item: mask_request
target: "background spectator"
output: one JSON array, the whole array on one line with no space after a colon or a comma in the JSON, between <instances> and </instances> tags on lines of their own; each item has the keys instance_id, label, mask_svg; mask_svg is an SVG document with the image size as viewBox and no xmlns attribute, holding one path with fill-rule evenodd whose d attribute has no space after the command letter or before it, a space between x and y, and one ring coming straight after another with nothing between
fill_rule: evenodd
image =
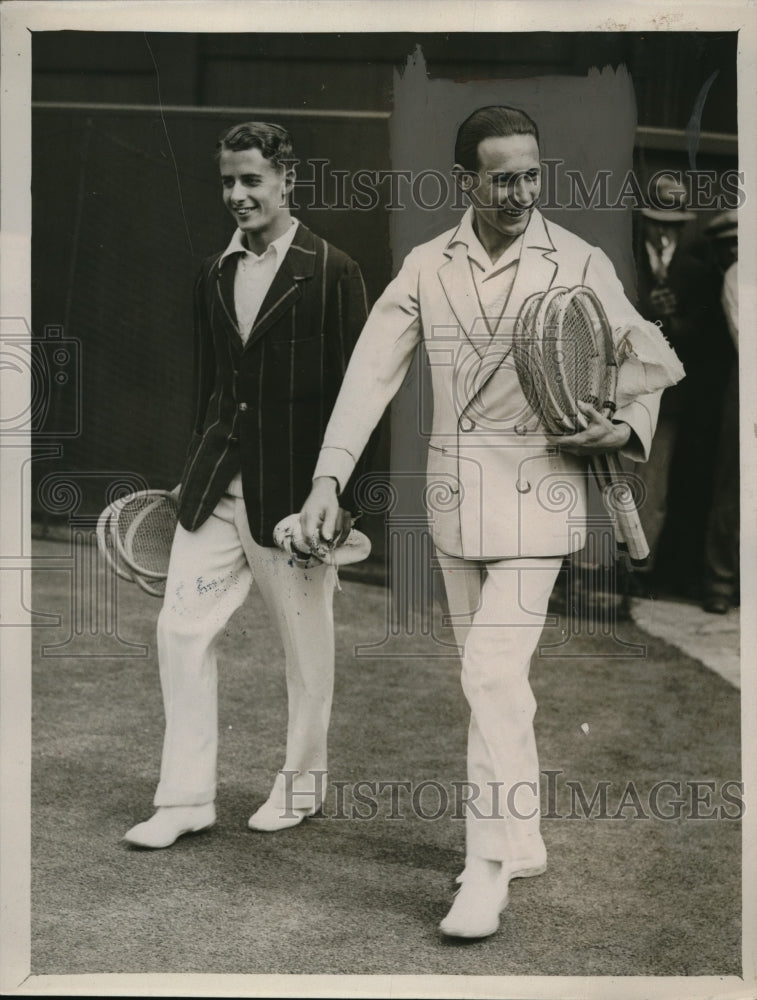
<instances>
[{"instance_id":1,"label":"background spectator","mask_svg":"<svg viewBox=\"0 0 757 1000\"><path fill-rule=\"evenodd\" d=\"M712 266L706 241L692 239L687 225L697 218L687 207L687 189L670 174L663 174L652 190L651 207L641 210L636 245L639 299L638 308L644 317L658 323L685 366L687 378L663 394L660 417L650 462L635 468L647 491L640 515L652 552L647 572L634 575L635 592L645 595L656 589L701 599L705 536L713 488L715 459L723 394L734 353L719 301L722 273Z\"/></svg>"},{"instance_id":2,"label":"background spectator","mask_svg":"<svg viewBox=\"0 0 757 1000\"><path fill-rule=\"evenodd\" d=\"M738 354L734 354L723 398L712 505L710 510L705 545L703 610L721 615L739 604L739 395ZM736 210L719 213L704 229L712 241L712 249L723 278L721 304L734 347L738 351L738 233Z\"/></svg>"}]
</instances>

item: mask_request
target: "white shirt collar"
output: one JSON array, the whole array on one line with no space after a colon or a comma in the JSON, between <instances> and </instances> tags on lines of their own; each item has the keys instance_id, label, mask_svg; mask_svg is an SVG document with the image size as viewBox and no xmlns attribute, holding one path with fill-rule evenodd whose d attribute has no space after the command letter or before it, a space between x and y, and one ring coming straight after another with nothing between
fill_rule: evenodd
<instances>
[{"instance_id":1,"label":"white shirt collar","mask_svg":"<svg viewBox=\"0 0 757 1000\"><path fill-rule=\"evenodd\" d=\"M677 238L674 236L668 238L666 244L659 249L651 240L645 240L645 244L650 261L654 269L655 263L660 262L665 268L669 265L675 253L678 243Z\"/></svg>"},{"instance_id":2,"label":"white shirt collar","mask_svg":"<svg viewBox=\"0 0 757 1000\"><path fill-rule=\"evenodd\" d=\"M473 225L474 212L473 207L469 206L464 215L457 230L449 244L461 243L466 245L469 257L485 271L500 270L519 258L523 246L525 232L515 239L496 262L492 263L486 251L476 234Z\"/></svg>"},{"instance_id":3,"label":"white shirt collar","mask_svg":"<svg viewBox=\"0 0 757 1000\"><path fill-rule=\"evenodd\" d=\"M257 255L250 251L244 242L244 234L240 229L236 229L227 247L224 251L219 261L220 266L230 255L241 253L250 256L255 259L261 259L272 247L278 261L282 261L290 247L299 224L297 219L291 218L291 224L285 233L270 243L262 255Z\"/></svg>"}]
</instances>

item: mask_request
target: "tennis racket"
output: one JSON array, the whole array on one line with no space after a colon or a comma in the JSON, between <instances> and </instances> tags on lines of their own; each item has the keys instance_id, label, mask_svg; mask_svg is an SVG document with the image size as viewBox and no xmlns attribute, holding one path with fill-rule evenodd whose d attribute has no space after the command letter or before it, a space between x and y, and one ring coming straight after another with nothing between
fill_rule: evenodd
<instances>
[{"instance_id":1,"label":"tennis racket","mask_svg":"<svg viewBox=\"0 0 757 1000\"><path fill-rule=\"evenodd\" d=\"M117 576L130 582L134 582L134 576L132 572L122 559L119 554L112 531L112 523L113 505L111 504L103 510L98 519L96 527L96 535L98 547L104 558L107 565Z\"/></svg>"},{"instance_id":2,"label":"tennis racket","mask_svg":"<svg viewBox=\"0 0 757 1000\"><path fill-rule=\"evenodd\" d=\"M172 543L178 519L178 502L175 494L161 490L147 490L130 494L115 501L103 513L98 524L98 541L106 559L119 576L136 583L152 596L163 596Z\"/></svg>"},{"instance_id":3,"label":"tennis racket","mask_svg":"<svg viewBox=\"0 0 757 1000\"><path fill-rule=\"evenodd\" d=\"M587 422L577 405L579 400L590 403L611 420L616 408L615 399L618 376L618 369L611 329L602 305L592 290L584 286L577 286L556 299L549 310L545 326L554 337L555 353L554 379L548 367L547 382L554 382L577 429L586 429ZM633 494L615 452L609 452L595 457L592 465L602 485L602 493L607 509L614 517L620 536L619 543L627 549L632 562L643 565L649 554L649 549L637 511Z\"/></svg>"},{"instance_id":4,"label":"tennis racket","mask_svg":"<svg viewBox=\"0 0 757 1000\"><path fill-rule=\"evenodd\" d=\"M587 428L587 422L577 405L579 401L589 403L609 419L614 414L618 369L610 326L600 302L592 290L582 285L571 289L557 288L531 297L525 302L515 327L515 365L525 396L550 434L574 433ZM618 546L627 551L633 564L643 564L650 553L638 515L633 494L614 452L591 457L591 465L606 508L614 521Z\"/></svg>"}]
</instances>

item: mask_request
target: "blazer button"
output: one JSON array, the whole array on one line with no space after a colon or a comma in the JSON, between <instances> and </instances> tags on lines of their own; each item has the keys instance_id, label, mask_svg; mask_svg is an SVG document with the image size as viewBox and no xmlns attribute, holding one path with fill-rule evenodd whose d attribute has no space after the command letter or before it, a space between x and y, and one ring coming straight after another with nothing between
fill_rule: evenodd
<instances>
[{"instance_id":1,"label":"blazer button","mask_svg":"<svg viewBox=\"0 0 757 1000\"><path fill-rule=\"evenodd\" d=\"M246 412L248 409L248 404L245 402L241 402L238 406L238 410L242 412Z\"/></svg>"},{"instance_id":2,"label":"blazer button","mask_svg":"<svg viewBox=\"0 0 757 1000\"><path fill-rule=\"evenodd\" d=\"M465 432L469 432L475 429L476 425L474 421L468 417L462 417L459 424L461 431Z\"/></svg>"},{"instance_id":3,"label":"blazer button","mask_svg":"<svg viewBox=\"0 0 757 1000\"><path fill-rule=\"evenodd\" d=\"M527 480L521 480L519 479L516 483L516 490L520 493L528 493L531 489L531 483Z\"/></svg>"},{"instance_id":4,"label":"blazer button","mask_svg":"<svg viewBox=\"0 0 757 1000\"><path fill-rule=\"evenodd\" d=\"M236 436L230 436L228 440L230 441L228 442L235 444L239 442L239 438Z\"/></svg>"},{"instance_id":5,"label":"blazer button","mask_svg":"<svg viewBox=\"0 0 757 1000\"><path fill-rule=\"evenodd\" d=\"M515 425L514 428L515 433L521 436L528 434L528 429L526 425Z\"/></svg>"}]
</instances>

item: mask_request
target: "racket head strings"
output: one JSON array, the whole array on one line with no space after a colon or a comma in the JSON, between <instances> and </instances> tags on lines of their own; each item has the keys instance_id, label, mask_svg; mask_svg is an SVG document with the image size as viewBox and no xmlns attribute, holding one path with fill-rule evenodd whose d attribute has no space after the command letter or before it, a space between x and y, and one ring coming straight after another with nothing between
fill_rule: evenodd
<instances>
[{"instance_id":1,"label":"racket head strings","mask_svg":"<svg viewBox=\"0 0 757 1000\"><path fill-rule=\"evenodd\" d=\"M577 405L579 401L589 403L608 418L614 414L618 370L611 330L602 306L592 289L582 285L572 288L558 287L530 296L524 303L516 320L514 335L514 361L521 388L530 406L550 434L574 433L586 428L587 422Z\"/></svg>"},{"instance_id":2,"label":"racket head strings","mask_svg":"<svg viewBox=\"0 0 757 1000\"><path fill-rule=\"evenodd\" d=\"M596 409L601 409L601 397L604 393L605 365L596 342L592 325L581 298L571 291L555 304L552 321L554 331L554 368L551 374L560 393L567 416L574 430L585 429L586 421L578 406L579 401L589 404Z\"/></svg>"},{"instance_id":3,"label":"racket head strings","mask_svg":"<svg viewBox=\"0 0 757 1000\"><path fill-rule=\"evenodd\" d=\"M143 491L119 500L115 515L115 539L121 558L134 573L147 580L164 580L167 575L170 553L178 517L178 507L176 497L166 491Z\"/></svg>"},{"instance_id":4,"label":"racket head strings","mask_svg":"<svg viewBox=\"0 0 757 1000\"><path fill-rule=\"evenodd\" d=\"M513 357L517 376L523 393L529 406L543 424L550 426L550 416L544 404L546 393L544 382L543 366L539 348L533 337L533 323L544 293L536 293L528 298L524 303L515 322L513 342Z\"/></svg>"},{"instance_id":5,"label":"racket head strings","mask_svg":"<svg viewBox=\"0 0 757 1000\"><path fill-rule=\"evenodd\" d=\"M611 417L616 409L616 395L618 368L611 328L605 312L594 291L586 286L579 286L571 290L565 304L566 311L570 309L573 313L569 320L570 325L578 326L578 337L593 341L593 378L598 386L595 407L606 416Z\"/></svg>"},{"instance_id":6,"label":"racket head strings","mask_svg":"<svg viewBox=\"0 0 757 1000\"><path fill-rule=\"evenodd\" d=\"M516 320L514 339L514 349L515 367L524 396L546 431L551 434L563 434L566 430L562 410L555 402L554 395L548 385L542 339L543 321L543 307L545 298L551 292L540 292L529 297L524 303Z\"/></svg>"},{"instance_id":7,"label":"racket head strings","mask_svg":"<svg viewBox=\"0 0 757 1000\"><path fill-rule=\"evenodd\" d=\"M562 383L565 376L561 367L561 353L559 345L559 330L556 324L560 305L569 290L558 286L544 294L533 318L532 329L533 341L538 345L541 379L543 389L542 404L545 416L544 424L551 434L573 433L576 429L575 424L571 417L566 394Z\"/></svg>"},{"instance_id":8,"label":"racket head strings","mask_svg":"<svg viewBox=\"0 0 757 1000\"><path fill-rule=\"evenodd\" d=\"M178 518L178 503L175 494L162 490L145 490L130 494L114 501L102 512L97 522L96 535L98 546L109 569L122 579L134 583L151 596L163 597L171 548Z\"/></svg>"}]
</instances>

